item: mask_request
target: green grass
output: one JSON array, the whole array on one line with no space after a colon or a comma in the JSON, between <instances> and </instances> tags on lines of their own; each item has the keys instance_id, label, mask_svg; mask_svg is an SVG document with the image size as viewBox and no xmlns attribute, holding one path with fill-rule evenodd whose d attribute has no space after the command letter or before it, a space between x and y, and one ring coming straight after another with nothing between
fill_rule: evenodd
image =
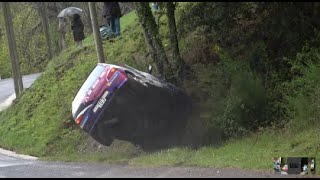
<instances>
[{"instance_id":1,"label":"green grass","mask_svg":"<svg viewBox=\"0 0 320 180\"><path fill-rule=\"evenodd\" d=\"M125 163L127 162L134 157L138 156L139 155L144 153L135 147L130 143L123 141L115 140L113 144L107 148L105 147L100 148L102 149L97 148L97 150L85 150L85 145L83 145L77 153L72 153L68 154L64 153L57 154L53 156L50 156L42 158L43 160L54 161L75 162L94 162L115 163Z\"/></svg>"},{"instance_id":2,"label":"green grass","mask_svg":"<svg viewBox=\"0 0 320 180\"><path fill-rule=\"evenodd\" d=\"M185 148L176 148L140 156L130 160L130 164L144 166L172 166L177 165L188 166L211 167L228 167L250 169L260 169L271 170L273 166L272 158L281 156L284 157L316 157L316 159L320 159L319 149L320 139L319 130L318 128L314 128L293 135L291 132L284 132L272 130L266 130L260 133L238 140L234 140L226 143L220 147L203 147L197 150L192 150ZM318 168L317 172L320 172Z\"/></svg>"},{"instance_id":3,"label":"green grass","mask_svg":"<svg viewBox=\"0 0 320 180\"><path fill-rule=\"evenodd\" d=\"M115 38L113 42L107 40L103 41L104 49L104 53L106 57L106 63L114 62L118 64L126 64L141 70L145 70L147 66L145 65L151 60L145 57L147 52L147 48L144 42L144 40L141 27L139 26L135 12L131 12L124 16L120 19L121 23L121 38Z\"/></svg>"},{"instance_id":4,"label":"green grass","mask_svg":"<svg viewBox=\"0 0 320 180\"><path fill-rule=\"evenodd\" d=\"M28 89L18 98L14 102L11 107L0 113L0 143L1 147L21 153L38 156L42 158L55 159L62 157L67 160L73 159L95 159L100 161L105 159L117 161L131 157L129 146L124 143L117 144L115 149L123 148L126 151L122 152L113 150L112 156L99 155L88 152L84 156L79 148L85 146L88 135L73 123L71 116L71 103L76 93L97 62L97 57L95 49L94 40L92 36L87 36L83 43L84 47L80 49L72 44L59 55L50 61L43 74L34 82L33 86ZM140 57L138 52L134 53L137 49L141 49L141 46L137 46L137 42L129 36L139 33L139 27L132 32L125 30L137 26L134 13L130 13L122 18L124 34L122 39L117 39L113 42L104 41L104 49L107 63L137 65L144 64ZM127 45L130 48L123 48ZM131 151L136 151L133 147Z\"/></svg>"},{"instance_id":5,"label":"green grass","mask_svg":"<svg viewBox=\"0 0 320 180\"><path fill-rule=\"evenodd\" d=\"M0 136L1 134L0 144L4 147L15 150L19 152L40 156L54 153L51 149L53 145L55 151L62 151L67 152L72 150L79 139L81 131L77 129L73 131L62 126L69 121L71 110L70 104L76 91L82 83L95 64L94 58L90 58L95 49L90 48L86 50L70 50L52 60L47 69L35 83L32 87L25 91L21 97L17 99L15 103L9 108L0 114ZM65 139L67 143L62 143L61 139ZM91 53L85 54L86 51Z\"/></svg>"},{"instance_id":6,"label":"green grass","mask_svg":"<svg viewBox=\"0 0 320 180\"><path fill-rule=\"evenodd\" d=\"M133 11L120 18L121 32L122 34L128 27L128 25L129 27L132 23L137 21L137 17L135 13L135 11Z\"/></svg>"}]
</instances>

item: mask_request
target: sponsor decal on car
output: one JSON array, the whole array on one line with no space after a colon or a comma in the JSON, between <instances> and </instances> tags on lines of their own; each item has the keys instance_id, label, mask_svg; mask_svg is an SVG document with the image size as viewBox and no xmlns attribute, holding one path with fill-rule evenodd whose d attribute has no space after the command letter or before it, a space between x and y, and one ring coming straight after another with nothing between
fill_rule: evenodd
<instances>
[{"instance_id":1,"label":"sponsor decal on car","mask_svg":"<svg viewBox=\"0 0 320 180\"><path fill-rule=\"evenodd\" d=\"M90 89L87 94L89 97L91 95L92 91L92 89Z\"/></svg>"},{"instance_id":2,"label":"sponsor decal on car","mask_svg":"<svg viewBox=\"0 0 320 180\"><path fill-rule=\"evenodd\" d=\"M99 77L93 85L92 84L92 89L94 89L99 83L100 81Z\"/></svg>"}]
</instances>

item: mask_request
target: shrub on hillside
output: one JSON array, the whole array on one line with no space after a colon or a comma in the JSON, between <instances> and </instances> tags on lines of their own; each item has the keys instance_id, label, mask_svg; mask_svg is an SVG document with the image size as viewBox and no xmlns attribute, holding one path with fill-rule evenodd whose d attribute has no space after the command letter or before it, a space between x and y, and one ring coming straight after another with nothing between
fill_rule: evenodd
<instances>
[{"instance_id":1,"label":"shrub on hillside","mask_svg":"<svg viewBox=\"0 0 320 180\"><path fill-rule=\"evenodd\" d=\"M320 48L318 48L317 43L311 42L306 45L293 61L292 73L298 75L290 82L283 84L282 92L286 98L288 104L286 105L287 115L288 113L287 121L290 127L296 130L301 130L307 127L314 127L318 125L318 119L320 115L320 74ZM316 41L320 42L318 37Z\"/></svg>"},{"instance_id":2,"label":"shrub on hillside","mask_svg":"<svg viewBox=\"0 0 320 180\"><path fill-rule=\"evenodd\" d=\"M197 81L195 89L198 95L202 105L202 116L205 120L208 127L218 127L223 129L225 137L234 137L241 136L260 127L265 125L266 93L261 80L255 73L250 70L248 63L241 61L232 60L231 58L220 52L220 56L221 62L217 64L203 65L194 65L197 78Z\"/></svg>"}]
</instances>

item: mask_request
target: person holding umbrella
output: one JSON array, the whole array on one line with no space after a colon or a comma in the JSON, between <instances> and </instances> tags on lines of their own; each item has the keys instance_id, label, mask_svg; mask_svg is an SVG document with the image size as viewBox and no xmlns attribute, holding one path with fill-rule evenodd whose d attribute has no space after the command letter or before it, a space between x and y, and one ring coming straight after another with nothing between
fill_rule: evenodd
<instances>
[{"instance_id":1,"label":"person holding umbrella","mask_svg":"<svg viewBox=\"0 0 320 180\"><path fill-rule=\"evenodd\" d=\"M84 31L84 25L79 14L74 14L73 17L71 24L71 28L73 33L74 40L76 43L79 49L80 48L82 47L82 40L86 39L85 38Z\"/></svg>"},{"instance_id":2,"label":"person holding umbrella","mask_svg":"<svg viewBox=\"0 0 320 180\"><path fill-rule=\"evenodd\" d=\"M70 7L63 9L59 14L58 16L59 20L59 32L62 33L63 33L62 29L63 25L65 28L65 23L63 23L67 16L68 17L72 16L71 28L73 33L74 40L77 44L77 45L80 49L82 46L82 40L85 39L84 30L84 25L79 14L82 13L82 9L75 7Z\"/></svg>"}]
</instances>

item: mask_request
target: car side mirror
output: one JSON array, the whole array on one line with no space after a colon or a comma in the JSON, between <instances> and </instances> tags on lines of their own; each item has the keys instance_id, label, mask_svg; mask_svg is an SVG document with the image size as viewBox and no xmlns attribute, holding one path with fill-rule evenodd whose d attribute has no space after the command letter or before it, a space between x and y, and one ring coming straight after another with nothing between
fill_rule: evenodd
<instances>
[{"instance_id":1,"label":"car side mirror","mask_svg":"<svg viewBox=\"0 0 320 180\"><path fill-rule=\"evenodd\" d=\"M152 73L152 69L153 69L152 65L149 65L148 68L148 73L151 74Z\"/></svg>"}]
</instances>

